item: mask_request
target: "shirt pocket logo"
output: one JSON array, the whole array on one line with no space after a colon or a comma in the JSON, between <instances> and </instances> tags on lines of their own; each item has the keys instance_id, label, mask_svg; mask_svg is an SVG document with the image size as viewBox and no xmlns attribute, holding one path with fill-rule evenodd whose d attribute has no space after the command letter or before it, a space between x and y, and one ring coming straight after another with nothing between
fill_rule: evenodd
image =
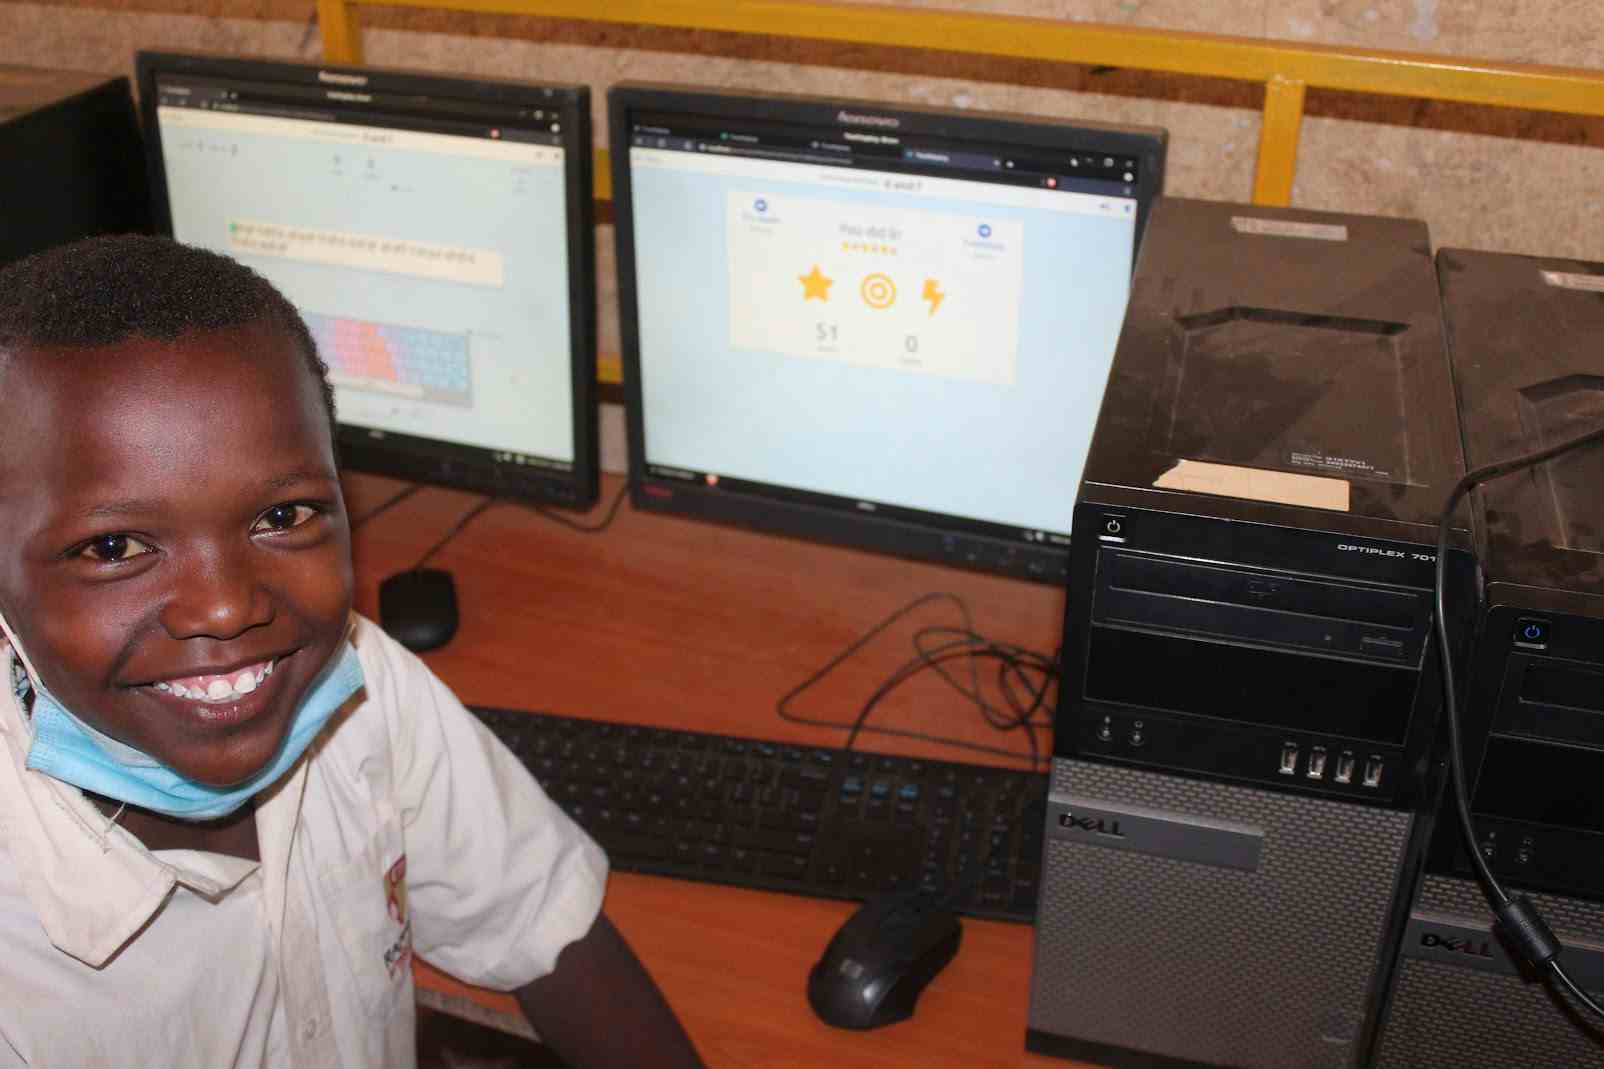
<instances>
[{"instance_id":1,"label":"shirt pocket logo","mask_svg":"<svg viewBox=\"0 0 1604 1069\"><path fill-rule=\"evenodd\" d=\"M347 982L369 1012L392 1011L404 1000L410 1001L413 931L406 882L406 851L399 820L382 816L370 841L322 877L326 894L333 907L335 933L349 975Z\"/></svg>"},{"instance_id":2,"label":"shirt pocket logo","mask_svg":"<svg viewBox=\"0 0 1604 1069\"><path fill-rule=\"evenodd\" d=\"M384 885L388 914L399 930L394 941L384 952L384 960L389 975L393 979L410 966L412 955L412 929L408 908L406 878L406 856L404 852L386 871L384 877Z\"/></svg>"}]
</instances>

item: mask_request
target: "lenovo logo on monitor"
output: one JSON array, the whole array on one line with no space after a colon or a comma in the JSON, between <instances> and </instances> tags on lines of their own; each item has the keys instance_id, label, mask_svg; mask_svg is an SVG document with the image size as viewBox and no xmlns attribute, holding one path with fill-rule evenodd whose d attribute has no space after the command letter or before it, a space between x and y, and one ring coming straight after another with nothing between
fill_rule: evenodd
<instances>
[{"instance_id":1,"label":"lenovo logo on monitor","mask_svg":"<svg viewBox=\"0 0 1604 1069\"><path fill-rule=\"evenodd\" d=\"M896 117L849 112L845 110L839 110L837 116L837 121L842 124L894 129L901 127L900 119Z\"/></svg>"},{"instance_id":2,"label":"lenovo logo on monitor","mask_svg":"<svg viewBox=\"0 0 1604 1069\"><path fill-rule=\"evenodd\" d=\"M354 86L367 86L369 77L363 75L319 70L317 74L319 82L327 84Z\"/></svg>"}]
</instances>

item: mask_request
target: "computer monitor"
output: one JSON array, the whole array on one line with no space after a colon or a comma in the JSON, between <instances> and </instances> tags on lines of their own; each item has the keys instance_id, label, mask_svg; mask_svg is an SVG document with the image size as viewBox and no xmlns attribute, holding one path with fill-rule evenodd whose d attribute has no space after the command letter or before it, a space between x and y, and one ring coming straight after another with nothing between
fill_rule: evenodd
<instances>
[{"instance_id":1,"label":"computer monitor","mask_svg":"<svg viewBox=\"0 0 1604 1069\"><path fill-rule=\"evenodd\" d=\"M335 386L342 462L353 468L545 503L585 507L597 497L592 159L588 89L142 51L136 61L158 226L179 240L228 254L264 274L294 302L308 323Z\"/></svg>"},{"instance_id":2,"label":"computer monitor","mask_svg":"<svg viewBox=\"0 0 1604 1069\"><path fill-rule=\"evenodd\" d=\"M150 231L143 149L128 80L122 77L0 64L0 265L54 246L100 234Z\"/></svg>"},{"instance_id":3,"label":"computer monitor","mask_svg":"<svg viewBox=\"0 0 1604 1069\"><path fill-rule=\"evenodd\" d=\"M1167 140L1162 130L843 101L622 85L609 93L624 363L631 418L631 483L635 505L1047 581L1062 579L1076 491L1126 305L1137 245L1151 201L1161 188Z\"/></svg>"}]
</instances>

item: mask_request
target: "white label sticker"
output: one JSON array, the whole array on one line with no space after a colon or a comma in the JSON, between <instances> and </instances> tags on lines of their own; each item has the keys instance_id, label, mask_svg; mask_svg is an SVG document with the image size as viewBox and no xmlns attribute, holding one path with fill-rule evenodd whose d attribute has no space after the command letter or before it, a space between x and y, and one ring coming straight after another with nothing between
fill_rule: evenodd
<instances>
[{"instance_id":1,"label":"white label sticker","mask_svg":"<svg viewBox=\"0 0 1604 1069\"><path fill-rule=\"evenodd\" d=\"M1335 456L1315 450L1290 450L1286 455L1286 462L1291 466L1316 470L1348 477L1359 477L1383 480L1392 478L1389 471L1376 468L1370 461L1362 458Z\"/></svg>"},{"instance_id":2,"label":"white label sticker","mask_svg":"<svg viewBox=\"0 0 1604 1069\"><path fill-rule=\"evenodd\" d=\"M1341 242L1348 241L1348 230L1344 224L1322 224L1250 217L1233 216L1231 221L1233 228L1240 232L1264 236L1289 237Z\"/></svg>"},{"instance_id":3,"label":"white label sticker","mask_svg":"<svg viewBox=\"0 0 1604 1069\"><path fill-rule=\"evenodd\" d=\"M1604 292L1604 276L1558 272L1542 270L1541 274L1546 284L1558 288L1596 292Z\"/></svg>"}]
</instances>

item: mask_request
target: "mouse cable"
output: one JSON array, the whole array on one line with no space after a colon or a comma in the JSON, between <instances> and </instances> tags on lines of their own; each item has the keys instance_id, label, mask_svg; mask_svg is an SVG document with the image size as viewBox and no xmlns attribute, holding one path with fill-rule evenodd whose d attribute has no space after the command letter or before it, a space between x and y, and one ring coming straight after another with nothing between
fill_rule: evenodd
<instances>
[{"instance_id":1,"label":"mouse cable","mask_svg":"<svg viewBox=\"0 0 1604 1069\"><path fill-rule=\"evenodd\" d=\"M627 481L617 492L602 519L594 524L583 524L542 506L536 505L529 506L536 514L552 522L583 534L597 534L606 531L614 521L628 493Z\"/></svg>"},{"instance_id":2,"label":"mouse cable","mask_svg":"<svg viewBox=\"0 0 1604 1069\"><path fill-rule=\"evenodd\" d=\"M961 694L980 708L992 726L1005 730L1018 726L1015 719L987 704L980 690L978 663L980 656L1009 656L1020 648L990 643L969 626L964 629L925 628L913 639L917 655L898 669L874 694L853 721L833 721L791 713L788 702L817 682L887 628L918 608L937 600L952 600L964 617L964 623L970 624L969 607L954 594L926 594L886 618L843 652L780 700L778 714L789 721L850 730L844 748L850 748L861 732L910 738L1016 759L1023 759L1016 751L922 732L884 727L864 727L868 715L887 693L923 669L933 668ZM973 653L964 657L970 664L970 686L963 685L940 665L941 660L952 660L963 653ZM927 637L941 631L956 632L964 637L935 651L926 645ZM1020 704L1010 686L1003 695L1016 706ZM1039 759L1037 755L1031 762L1034 768ZM1003 665L1003 675L1007 674L1007 665Z\"/></svg>"},{"instance_id":3,"label":"mouse cable","mask_svg":"<svg viewBox=\"0 0 1604 1069\"><path fill-rule=\"evenodd\" d=\"M350 531L354 532L360 527L376 517L392 508L423 489L423 485L414 483L403 488L381 503L359 517L351 519L349 525Z\"/></svg>"},{"instance_id":4,"label":"mouse cable","mask_svg":"<svg viewBox=\"0 0 1604 1069\"><path fill-rule=\"evenodd\" d=\"M1028 760L1033 771L1041 767L1041 756L1035 728L1050 726L1050 721L1037 721L1032 718L1045 702L1047 690L1056 674L1056 666L1040 655L1011 645L992 642L970 629L926 628L915 634L916 656L901 666L873 693L850 724L835 722L836 726L848 726L849 734L843 748L850 749L861 732L908 738L1021 760ZM932 669L981 711L991 727L1000 731L1024 729L1030 752L1027 757L1012 750L913 730L866 726L875 707L893 690L925 669ZM1012 715L998 710L984 699L978 684L978 662L982 659L998 659L1002 693L1012 708ZM1027 666L1043 673L1040 686L1032 687L1027 678L1024 685L1033 698L1028 705L1021 701L1007 681L1012 673L1023 678ZM942 663L959 658L971 664L971 686L966 687L946 670ZM926 644L930 635L943 632L960 634L959 638L935 647Z\"/></svg>"},{"instance_id":5,"label":"mouse cable","mask_svg":"<svg viewBox=\"0 0 1604 1069\"><path fill-rule=\"evenodd\" d=\"M487 496L462 515L448 532L419 558L413 566L413 572L422 569L424 564L456 537L477 517L501 500L494 496Z\"/></svg>"},{"instance_id":6,"label":"mouse cable","mask_svg":"<svg viewBox=\"0 0 1604 1069\"><path fill-rule=\"evenodd\" d=\"M865 724L871 711L893 688L925 669L932 669L979 708L993 726L1005 731L1019 726L1041 708L1056 667L1048 657L1012 645L990 642L974 631L968 604L956 595L942 591L922 595L887 616L778 700L775 713L786 722L843 729L850 733L845 749L851 746L861 732L911 739L1030 762L1033 770L1041 763L1033 728L1049 725L1038 721L1026 729L1031 755L1020 755L1017 751L925 732ZM900 666L889 679L880 685L853 721L809 716L792 711L790 704L893 625L916 610L937 601L949 601L958 608L965 626L961 629L925 628L915 636L916 657ZM986 658L999 660L999 679L1007 680L1000 689L1015 715L1004 714L976 696L981 695L979 661ZM969 662L969 687L965 687L941 665L943 661L961 658ZM944 631L964 636L934 649L926 644L930 635ZM1040 686L1033 686L1026 675L1027 670L1040 671L1044 677ZM1016 692L1015 686L1020 683L1033 699L1027 705Z\"/></svg>"},{"instance_id":7,"label":"mouse cable","mask_svg":"<svg viewBox=\"0 0 1604 1069\"><path fill-rule=\"evenodd\" d=\"M1492 871L1479 848L1471 814L1461 739L1461 711L1456 693L1451 645L1446 623L1446 562L1450 526L1458 501L1479 484L1530 468L1573 450L1604 440L1604 426L1590 432L1538 451L1475 469L1461 478L1450 493L1439 520L1434 583L1435 629L1441 663L1449 752L1449 776L1457 819L1474 869L1496 917L1495 925L1530 967L1561 983L1581 1005L1602 1018L1604 1011L1564 970L1557 957L1563 948L1528 897L1509 894ZM1472 538L1471 557L1480 572Z\"/></svg>"},{"instance_id":8,"label":"mouse cable","mask_svg":"<svg viewBox=\"0 0 1604 1069\"><path fill-rule=\"evenodd\" d=\"M1009 693L1012 715L993 709L981 698L977 698L946 674L943 662L960 658L972 661L986 658L999 660L1003 673L1010 671L1011 655L1001 650L966 639L961 639L933 648L928 648L906 663L876 689L853 721L843 748L850 749L861 731L914 738L1028 761L1033 771L1042 769L1043 761L1036 729L1050 727L1050 721L1034 720L1034 715L1042 706L1053 676L1045 673L1040 688L1035 688L1033 703L1025 706ZM876 706L893 690L926 669L934 669L981 709L991 727L1000 731L1023 729L1030 754L1022 756L1013 750L906 730L867 726L867 721Z\"/></svg>"},{"instance_id":9,"label":"mouse cable","mask_svg":"<svg viewBox=\"0 0 1604 1069\"><path fill-rule=\"evenodd\" d=\"M1055 667L1040 655L1006 644L995 643L972 631L933 626L921 629L913 638L918 654L902 666L877 688L855 718L844 748L850 749L876 706L893 690L925 669L932 669L980 710L990 726L999 731L1024 730L1030 750L1030 761L1033 769L1041 763L1035 728L1050 726L1050 722L1033 719L1044 704L1047 690L1056 673ZM981 658L998 660L998 688L1010 706L1007 713L991 705L977 688L966 687L946 670L944 662L960 658L968 660L972 667ZM1009 678L1018 675L1031 699L1027 705L1014 693ZM959 636L937 646L928 645L929 637L940 634ZM1025 675L1027 666L1041 673L1041 685L1033 686ZM985 752L999 753L1018 758L1018 753L987 746Z\"/></svg>"},{"instance_id":10,"label":"mouse cable","mask_svg":"<svg viewBox=\"0 0 1604 1069\"><path fill-rule=\"evenodd\" d=\"M975 646L977 654L992 657L998 661L996 686L1010 706L1011 714L996 709L976 690L968 690L935 659L928 664L954 688L974 702L991 725L1000 730L1013 730L1022 718L1027 721L1044 704L1047 687L1058 674L1058 653L1051 658L1012 644L995 642L971 630L961 630L948 627L932 626L921 629L914 637L915 647L922 653L931 652L924 644L929 636L943 634L959 636L958 641ZM1032 696L1027 708L1013 691L1014 679ZM1026 674L1027 668L1042 674L1041 686L1033 688Z\"/></svg>"}]
</instances>

